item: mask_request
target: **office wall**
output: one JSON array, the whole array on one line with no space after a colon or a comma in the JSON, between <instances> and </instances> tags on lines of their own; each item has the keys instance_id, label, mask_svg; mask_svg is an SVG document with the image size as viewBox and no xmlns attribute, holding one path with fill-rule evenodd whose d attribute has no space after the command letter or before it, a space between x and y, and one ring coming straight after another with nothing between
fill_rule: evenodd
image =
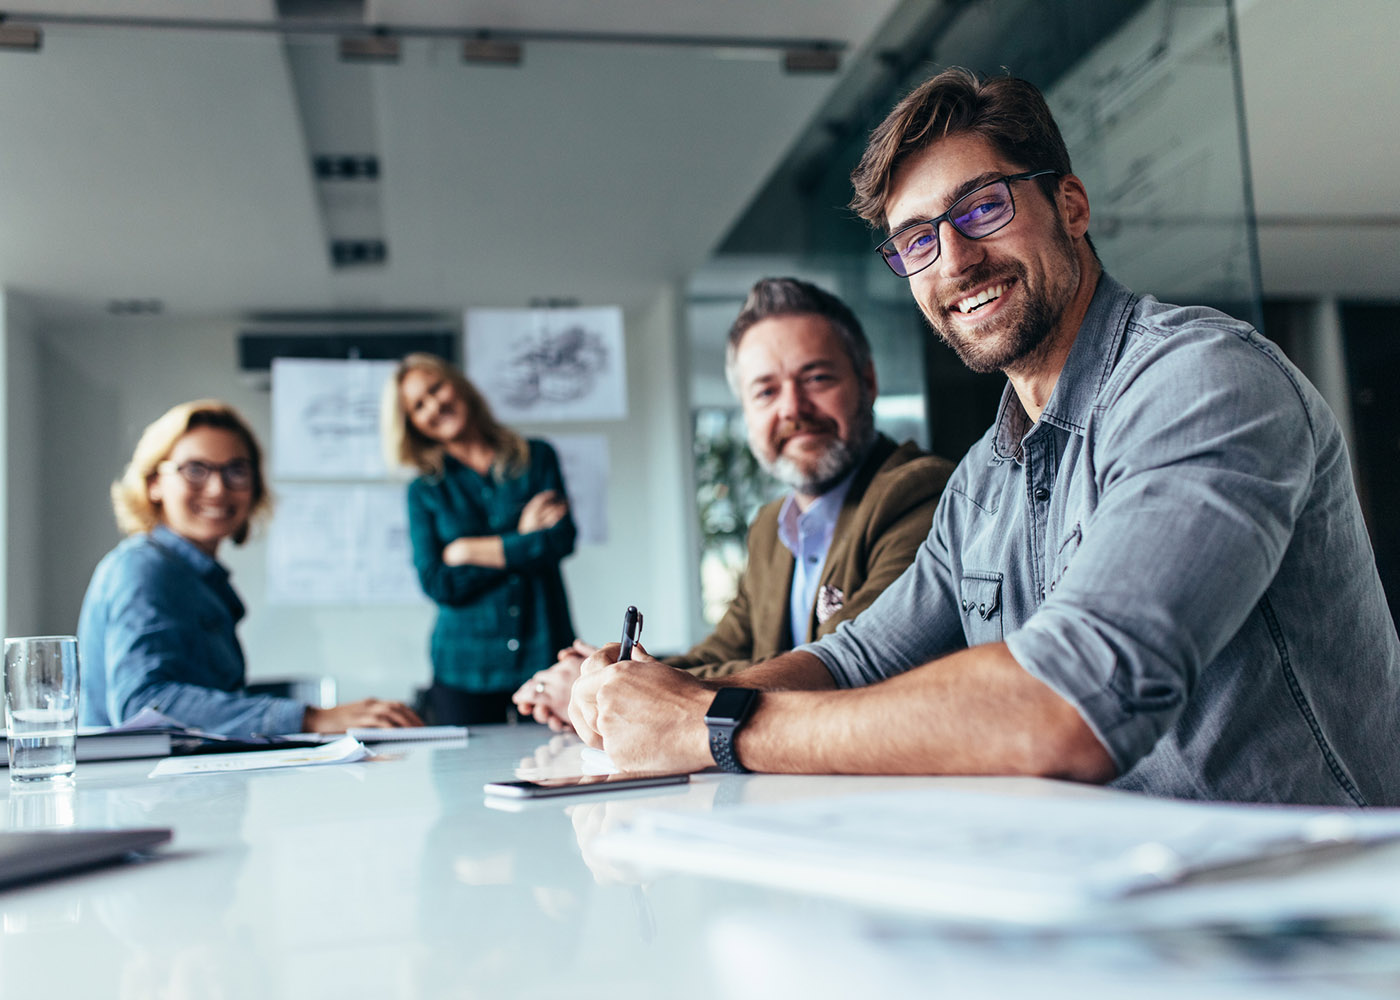
<instances>
[{"instance_id":1,"label":"office wall","mask_svg":"<svg viewBox=\"0 0 1400 1000\"><path fill-rule=\"evenodd\" d=\"M270 433L270 394L238 376L235 359L238 323L230 318L184 323L160 318L115 318L82 325L21 331L21 339L7 338L5 382L11 419L8 499L11 527L31 523L30 542L16 544L13 529L7 575L15 617L30 622L26 631L72 631L92 567L119 539L106 494L144 426L175 402L203 396L219 396L242 410L264 441ZM521 427L526 433L595 432L606 434L610 445L609 538L605 545L582 546L564 565L577 630L591 641L612 641L626 603L642 605L647 617L646 639L651 648L678 649L693 641L690 608L696 602L687 410L681 372L678 294L668 289L649 305L626 314L630 414L627 421ZM221 553L249 610L240 632L248 657L250 679L308 673L336 675L342 700L376 694L405 697L429 680L427 644L434 612L430 604L404 607L276 607L266 604L265 540L257 535L240 549L227 543ZM28 451L13 415L16 409L32 412L33 448ZM27 604L14 589L20 580L35 583L35 598ZM33 465L39 473L20 482L16 470Z\"/></svg>"},{"instance_id":2,"label":"office wall","mask_svg":"<svg viewBox=\"0 0 1400 1000\"><path fill-rule=\"evenodd\" d=\"M5 523L0 546L4 561L0 565L42 566L46 556L41 543L40 511L46 499L38 485L46 457L40 443L39 387L35 378L37 348L34 317L21 296L0 291L0 361L8 390L0 407L6 461L0 464L0 515ZM41 634L69 630L45 628L41 613L42 597L35 572L22 572L0 582L0 611L5 635Z\"/></svg>"}]
</instances>

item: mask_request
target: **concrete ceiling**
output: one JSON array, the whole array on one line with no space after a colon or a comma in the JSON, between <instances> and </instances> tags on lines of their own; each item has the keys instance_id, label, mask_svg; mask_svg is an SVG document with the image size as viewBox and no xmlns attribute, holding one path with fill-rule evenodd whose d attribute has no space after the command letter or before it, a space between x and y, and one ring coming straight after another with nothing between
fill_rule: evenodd
<instances>
[{"instance_id":1,"label":"concrete ceiling","mask_svg":"<svg viewBox=\"0 0 1400 1000\"><path fill-rule=\"evenodd\" d=\"M779 54L738 49L529 42L520 67L465 65L457 40L409 37L398 65L342 64L329 37L49 24L38 53L0 52L0 284L29 297L43 315L83 314L116 299L160 299L169 314L219 314L278 309L454 309L464 305L523 305L537 297L637 304L700 265L834 86L839 74L785 74ZM827 39L857 52L886 17L896 0L766 0L759 2L592 0L586 4L549 0L385 0L364 10L365 21L419 26L482 25L509 29ZM336 270L328 258L327 190L311 174L313 144L340 136L380 158L381 174L371 196L342 185L334 200L368 199L389 250L387 265ZM210 5L199 0L108 0L103 15L210 17ZM273 0L220 0L218 18L270 22L279 14ZM73 15L82 4L52 0L28 8Z\"/></svg>"},{"instance_id":2,"label":"concrete ceiling","mask_svg":"<svg viewBox=\"0 0 1400 1000\"><path fill-rule=\"evenodd\" d=\"M529 43L517 68L464 65L456 41L409 37L398 65L340 64L330 39L247 33L50 26L40 53L0 51L0 285L23 294L52 319L92 314L114 299L159 299L173 315L296 309L455 309L465 304L511 306L544 297L639 304L701 264L840 81L841 75L787 75L772 52L560 43ZM1400 290L1400 97L1390 51L1400 32L1400 3L1388 0L1238 0L1244 85L1265 294L1396 299ZM895 0L461 0L368 0L363 20L420 26L483 25L504 29L830 39L859 52L896 7ZM310 172L311 156L338 138L378 154L383 170L363 217L376 220L389 252L386 266L336 270L328 257L328 193ZM204 0L104 0L102 14L271 21L279 14L275 0ZM95 9L74 0L35 0L25 9L70 15ZM355 218L355 191L333 193Z\"/></svg>"}]
</instances>

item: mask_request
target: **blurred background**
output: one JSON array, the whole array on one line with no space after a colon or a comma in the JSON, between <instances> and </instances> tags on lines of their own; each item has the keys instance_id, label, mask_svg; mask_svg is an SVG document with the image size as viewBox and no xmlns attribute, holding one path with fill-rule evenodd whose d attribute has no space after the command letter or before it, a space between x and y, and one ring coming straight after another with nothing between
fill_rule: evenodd
<instances>
[{"instance_id":1,"label":"blurred background","mask_svg":"<svg viewBox=\"0 0 1400 1000\"><path fill-rule=\"evenodd\" d=\"M950 64L1024 76L1046 91L1092 201L1092 234L1108 270L1131 287L1167 301L1210 303L1261 325L1312 378L1342 420L1381 568L1394 600L1400 556L1400 419L1391 389L1400 373L1400 95L1390 67L1400 8L1393 0L636 0L218 0L37 0L0 17L0 432L4 441L0 603L7 635L72 631L91 568L118 539L106 495L143 426L178 400L219 395L243 409L265 440L272 430L267 370L248 347L325 338L439 337L461 362L464 309L620 305L626 329L628 418L569 426L607 440L607 540L583 546L563 565L581 637L608 641L625 604L644 604L650 649L681 650L708 630L741 563L744 524L773 489L752 463L722 370L724 334L753 280L792 273L823 284L851 304L871 334L881 385L879 425L956 460L990 422L1002 379L972 375L928 335L904 285L871 252L877 238L847 210L850 172L872 127L912 86ZM336 675L342 698L403 694L426 681L430 604L306 606L268 600L265 535L225 555L250 612L241 630L252 677L312 671Z\"/></svg>"}]
</instances>

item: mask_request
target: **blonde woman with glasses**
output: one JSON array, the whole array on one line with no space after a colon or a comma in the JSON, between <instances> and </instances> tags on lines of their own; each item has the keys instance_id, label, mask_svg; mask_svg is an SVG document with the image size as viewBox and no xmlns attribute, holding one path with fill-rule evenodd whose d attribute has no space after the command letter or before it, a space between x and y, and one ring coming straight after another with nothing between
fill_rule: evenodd
<instances>
[{"instance_id":1,"label":"blonde woman with glasses","mask_svg":"<svg viewBox=\"0 0 1400 1000\"><path fill-rule=\"evenodd\" d=\"M416 715L402 703L371 698L323 710L294 699L246 693L244 655L235 631L245 609L217 555L222 542L244 543L252 523L270 511L259 443L240 414L215 399L177 404L145 429L121 478L110 491L118 526L129 536L97 565L85 596L79 622L83 724L116 726L149 706L188 726L233 736L303 732L338 732L350 727L390 727L422 725Z\"/></svg>"}]
</instances>

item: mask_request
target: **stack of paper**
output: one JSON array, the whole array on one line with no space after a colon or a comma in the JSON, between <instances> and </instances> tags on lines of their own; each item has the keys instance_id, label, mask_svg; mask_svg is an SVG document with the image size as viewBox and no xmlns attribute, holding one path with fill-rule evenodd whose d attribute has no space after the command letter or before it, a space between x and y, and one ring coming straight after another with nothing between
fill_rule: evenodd
<instances>
[{"instance_id":1,"label":"stack of paper","mask_svg":"<svg viewBox=\"0 0 1400 1000\"><path fill-rule=\"evenodd\" d=\"M921 789L722 809L706 814L650 810L639 814L630 827L599 840L597 850L615 860L779 886L962 919L1035 924L1100 919L1109 913L1187 919L1218 906L1275 915L1281 906L1290 917L1395 908L1394 891L1376 893L1377 874L1363 865L1332 864L1325 883L1286 904L1276 890L1303 883L1277 877L1279 867L1305 868L1319 855L1368 851L1385 864L1381 886L1400 880L1400 849L1371 848L1377 842L1400 837L1400 810L1335 810L1189 803L1124 794L1057 796L986 793L951 789ZM1194 907L1180 905L1188 895Z\"/></svg>"}]
</instances>

